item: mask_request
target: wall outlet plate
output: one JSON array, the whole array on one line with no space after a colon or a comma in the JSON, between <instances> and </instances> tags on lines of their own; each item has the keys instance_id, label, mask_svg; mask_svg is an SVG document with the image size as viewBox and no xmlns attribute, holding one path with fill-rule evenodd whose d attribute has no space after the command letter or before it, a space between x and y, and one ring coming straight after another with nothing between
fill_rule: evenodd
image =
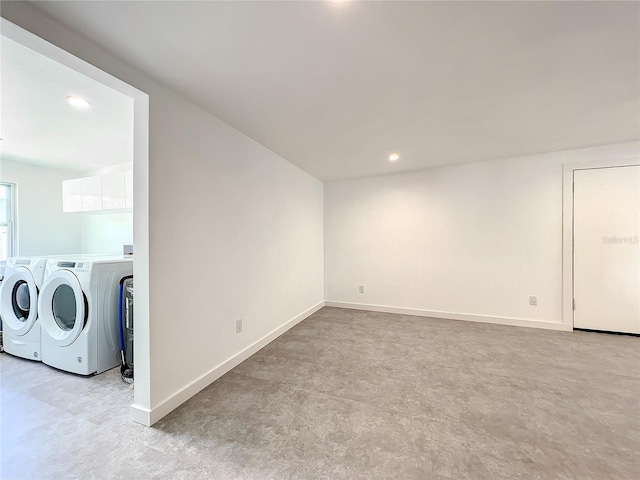
<instances>
[{"instance_id":1,"label":"wall outlet plate","mask_svg":"<svg viewBox=\"0 0 640 480\"><path fill-rule=\"evenodd\" d=\"M530 305L533 306L537 306L537 296L530 296Z\"/></svg>"},{"instance_id":2,"label":"wall outlet plate","mask_svg":"<svg viewBox=\"0 0 640 480\"><path fill-rule=\"evenodd\" d=\"M243 320L242 319L238 319L237 321L236 319L236 333L241 333L242 331L242 324Z\"/></svg>"},{"instance_id":3,"label":"wall outlet plate","mask_svg":"<svg viewBox=\"0 0 640 480\"><path fill-rule=\"evenodd\" d=\"M359 287L359 293L363 294L364 292L364 287L365 286L361 285Z\"/></svg>"}]
</instances>

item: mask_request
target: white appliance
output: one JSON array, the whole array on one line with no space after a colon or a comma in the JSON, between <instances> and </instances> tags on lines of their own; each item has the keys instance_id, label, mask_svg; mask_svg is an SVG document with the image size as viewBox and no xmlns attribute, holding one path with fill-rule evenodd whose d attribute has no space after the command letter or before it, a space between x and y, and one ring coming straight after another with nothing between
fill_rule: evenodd
<instances>
[{"instance_id":1,"label":"white appliance","mask_svg":"<svg viewBox=\"0 0 640 480\"><path fill-rule=\"evenodd\" d=\"M4 350L13 355L37 361L41 361L41 328L38 318L38 302L39 292L42 287L45 274L46 258L24 258L16 257L8 259L5 267L4 278L0 286L0 314L3 324L2 333Z\"/></svg>"},{"instance_id":2,"label":"white appliance","mask_svg":"<svg viewBox=\"0 0 640 480\"><path fill-rule=\"evenodd\" d=\"M133 273L133 258L113 257L78 257L78 259L52 259L47 262L45 274L46 278L39 297L39 312L42 329L42 361L48 365L66 371L84 375L104 372L120 364L119 327L119 283L122 278Z\"/></svg>"}]
</instances>

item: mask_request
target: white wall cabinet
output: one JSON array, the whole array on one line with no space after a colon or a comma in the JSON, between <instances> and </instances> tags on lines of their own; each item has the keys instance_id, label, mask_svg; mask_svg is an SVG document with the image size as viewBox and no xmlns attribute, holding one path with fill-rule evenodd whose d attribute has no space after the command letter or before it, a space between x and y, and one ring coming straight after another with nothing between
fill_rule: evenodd
<instances>
[{"instance_id":1,"label":"white wall cabinet","mask_svg":"<svg viewBox=\"0 0 640 480\"><path fill-rule=\"evenodd\" d=\"M79 179L63 180L62 184L63 200L63 212L82 212L82 197L83 179L81 178Z\"/></svg>"},{"instance_id":2,"label":"white wall cabinet","mask_svg":"<svg viewBox=\"0 0 640 480\"><path fill-rule=\"evenodd\" d=\"M102 210L101 180L100 177L88 177L82 180L82 211L89 212L93 212Z\"/></svg>"},{"instance_id":3,"label":"white wall cabinet","mask_svg":"<svg viewBox=\"0 0 640 480\"><path fill-rule=\"evenodd\" d=\"M131 211L133 206L133 180L131 171L118 172L63 181L63 212L102 213Z\"/></svg>"},{"instance_id":4,"label":"white wall cabinet","mask_svg":"<svg viewBox=\"0 0 640 480\"><path fill-rule=\"evenodd\" d=\"M118 210L126 208L125 203L125 181L124 172L119 172L101 175L102 195L102 208L105 210Z\"/></svg>"}]
</instances>

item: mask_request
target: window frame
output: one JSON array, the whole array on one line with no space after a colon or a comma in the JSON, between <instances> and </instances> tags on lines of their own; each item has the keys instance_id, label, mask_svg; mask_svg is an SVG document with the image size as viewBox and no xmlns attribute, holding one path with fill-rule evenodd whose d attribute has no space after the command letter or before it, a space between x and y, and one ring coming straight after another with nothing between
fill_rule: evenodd
<instances>
[{"instance_id":1,"label":"window frame","mask_svg":"<svg viewBox=\"0 0 640 480\"><path fill-rule=\"evenodd\" d=\"M16 255L17 249L17 185L14 183L4 181L0 181L0 186L4 187L8 187L9 191L7 206L7 221L0 221L0 227L5 226L8 228L7 259ZM0 259L0 261L6 261L4 260Z\"/></svg>"}]
</instances>

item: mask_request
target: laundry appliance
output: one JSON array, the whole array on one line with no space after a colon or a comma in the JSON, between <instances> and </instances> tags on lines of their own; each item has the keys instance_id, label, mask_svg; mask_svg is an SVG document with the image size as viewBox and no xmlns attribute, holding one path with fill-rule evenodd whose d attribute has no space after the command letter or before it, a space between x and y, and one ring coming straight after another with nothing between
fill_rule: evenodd
<instances>
[{"instance_id":1,"label":"laundry appliance","mask_svg":"<svg viewBox=\"0 0 640 480\"><path fill-rule=\"evenodd\" d=\"M41 327L39 321L38 302L45 275L47 258L14 257L8 259L5 268L3 281L0 285L0 315L2 322L3 347L6 352L23 358L40 361L42 357L41 352Z\"/></svg>"},{"instance_id":2,"label":"laundry appliance","mask_svg":"<svg viewBox=\"0 0 640 480\"><path fill-rule=\"evenodd\" d=\"M121 364L119 337L119 287L121 279L133 273L133 258L119 257L94 257L78 256L77 258L51 259L47 262L45 273L46 278L39 296L39 316L42 328L42 361L46 364L65 371L86 375L103 372Z\"/></svg>"}]
</instances>

